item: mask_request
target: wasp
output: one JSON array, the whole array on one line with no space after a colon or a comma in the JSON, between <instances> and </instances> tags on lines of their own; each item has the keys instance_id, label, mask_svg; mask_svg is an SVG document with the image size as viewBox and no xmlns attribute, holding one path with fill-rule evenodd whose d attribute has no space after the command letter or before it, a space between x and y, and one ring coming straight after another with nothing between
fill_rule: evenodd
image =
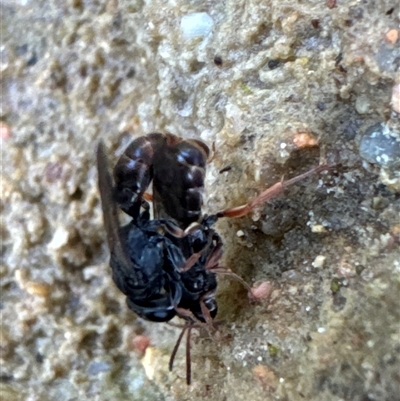
<instances>
[{"instance_id":1,"label":"wasp","mask_svg":"<svg viewBox=\"0 0 400 401\"><path fill-rule=\"evenodd\" d=\"M211 330L218 310L216 299L217 274L229 274L242 282L246 287L250 288L241 278L219 264L223 253L223 241L213 227L217 220L223 217L238 217L246 215L258 206L278 195L287 187L315 173L325 170L328 166L322 165L289 180L276 183L247 204L223 210L209 216L202 214L204 183L207 162L210 156L210 151L207 145L201 141L193 139L183 139L172 134L152 133L136 139L129 145L115 166L111 177L104 143L100 142L97 149L98 180L104 221L110 253L110 264L113 280L121 292L125 294L128 307L143 319L155 322L167 322L177 315L186 322L171 355L169 366L171 371L177 350L186 331L186 379L188 386L191 381L190 346L190 332L193 327L203 326ZM131 221L121 228L118 217L119 209L131 217ZM153 202L153 219L150 215L149 200ZM152 196L146 192L152 183Z\"/></svg>"}]
</instances>

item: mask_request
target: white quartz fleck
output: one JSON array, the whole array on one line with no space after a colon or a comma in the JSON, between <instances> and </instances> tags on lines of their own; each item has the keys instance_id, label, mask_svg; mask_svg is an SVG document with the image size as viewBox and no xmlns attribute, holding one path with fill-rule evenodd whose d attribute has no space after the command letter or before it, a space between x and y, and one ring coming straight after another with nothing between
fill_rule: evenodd
<instances>
[{"instance_id":1,"label":"white quartz fleck","mask_svg":"<svg viewBox=\"0 0 400 401\"><path fill-rule=\"evenodd\" d=\"M213 27L214 23L211 17L205 12L199 13L194 13L186 15L182 17L180 26L184 39L192 39L198 37L204 37L208 35L211 31Z\"/></svg>"}]
</instances>

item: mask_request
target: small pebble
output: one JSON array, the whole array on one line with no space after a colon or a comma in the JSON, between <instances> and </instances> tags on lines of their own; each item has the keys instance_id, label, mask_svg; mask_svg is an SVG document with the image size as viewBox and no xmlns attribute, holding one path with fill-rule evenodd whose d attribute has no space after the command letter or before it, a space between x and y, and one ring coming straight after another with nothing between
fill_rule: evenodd
<instances>
[{"instance_id":1,"label":"small pebble","mask_svg":"<svg viewBox=\"0 0 400 401\"><path fill-rule=\"evenodd\" d=\"M318 268L322 268L326 259L326 256L320 255L318 255L312 263L313 267Z\"/></svg>"},{"instance_id":2,"label":"small pebble","mask_svg":"<svg viewBox=\"0 0 400 401\"><path fill-rule=\"evenodd\" d=\"M4 122L0 121L0 137L2 140L6 140L10 138L11 136L11 130L9 125Z\"/></svg>"},{"instance_id":3,"label":"small pebble","mask_svg":"<svg viewBox=\"0 0 400 401\"><path fill-rule=\"evenodd\" d=\"M281 61L272 59L270 60L269 60L267 64L270 70L272 70L278 67L280 63L280 62Z\"/></svg>"},{"instance_id":4,"label":"small pebble","mask_svg":"<svg viewBox=\"0 0 400 401\"><path fill-rule=\"evenodd\" d=\"M214 60L215 65L220 66L224 65L223 64L223 61L221 57L220 56L216 56L215 55Z\"/></svg>"},{"instance_id":5,"label":"small pebble","mask_svg":"<svg viewBox=\"0 0 400 401\"><path fill-rule=\"evenodd\" d=\"M320 23L318 19L313 19L312 18L311 23L313 27L313 28L318 29L319 27L319 25Z\"/></svg>"},{"instance_id":6,"label":"small pebble","mask_svg":"<svg viewBox=\"0 0 400 401\"><path fill-rule=\"evenodd\" d=\"M324 226L319 224L316 224L311 226L311 231L314 233L325 233L327 231L325 227Z\"/></svg>"},{"instance_id":7,"label":"small pebble","mask_svg":"<svg viewBox=\"0 0 400 401\"><path fill-rule=\"evenodd\" d=\"M396 113L400 114L400 83L398 83L393 87L392 92L391 102L392 108Z\"/></svg>"},{"instance_id":8,"label":"small pebble","mask_svg":"<svg viewBox=\"0 0 400 401\"><path fill-rule=\"evenodd\" d=\"M365 132L360 142L360 156L364 159L373 164L377 164L385 166L395 165L399 164L400 158L400 137L397 133L392 131L384 124L378 123L368 128Z\"/></svg>"},{"instance_id":9,"label":"small pebble","mask_svg":"<svg viewBox=\"0 0 400 401\"><path fill-rule=\"evenodd\" d=\"M349 263L343 262L341 262L338 267L337 271L337 275L342 277L349 278L354 277L357 275L355 266Z\"/></svg>"},{"instance_id":10,"label":"small pebble","mask_svg":"<svg viewBox=\"0 0 400 401\"><path fill-rule=\"evenodd\" d=\"M59 226L56 230L51 241L48 245L49 248L55 250L59 249L66 245L68 243L70 235L68 231L65 227L61 226Z\"/></svg>"},{"instance_id":11,"label":"small pebble","mask_svg":"<svg viewBox=\"0 0 400 401\"><path fill-rule=\"evenodd\" d=\"M48 284L44 283L39 283L31 281L28 281L24 286L25 291L29 294L45 298L49 295L51 287Z\"/></svg>"},{"instance_id":12,"label":"small pebble","mask_svg":"<svg viewBox=\"0 0 400 401\"><path fill-rule=\"evenodd\" d=\"M242 237L246 234L241 230L238 230L236 234L238 237Z\"/></svg>"},{"instance_id":13,"label":"small pebble","mask_svg":"<svg viewBox=\"0 0 400 401\"><path fill-rule=\"evenodd\" d=\"M347 301L346 297L345 297L339 293L337 293L333 295L332 310L336 312L343 310L346 305Z\"/></svg>"},{"instance_id":14,"label":"small pebble","mask_svg":"<svg viewBox=\"0 0 400 401\"><path fill-rule=\"evenodd\" d=\"M213 27L214 23L211 17L205 12L199 13L194 13L186 15L182 17L180 26L184 39L192 39L198 37L204 37L208 35L211 31Z\"/></svg>"},{"instance_id":15,"label":"small pebble","mask_svg":"<svg viewBox=\"0 0 400 401\"><path fill-rule=\"evenodd\" d=\"M392 232L390 233L396 236L400 236L400 224L397 224L392 227L390 232Z\"/></svg>"},{"instance_id":16,"label":"small pebble","mask_svg":"<svg viewBox=\"0 0 400 401\"><path fill-rule=\"evenodd\" d=\"M144 368L146 375L149 379L150 380L154 380L155 373L156 371L159 367L159 361L161 360L162 356L161 357L161 352L154 348L155 347L148 346L146 349L144 356L141 360L141 362Z\"/></svg>"},{"instance_id":17,"label":"small pebble","mask_svg":"<svg viewBox=\"0 0 400 401\"><path fill-rule=\"evenodd\" d=\"M145 352L150 343L150 341L148 337L143 335L138 335L134 337L132 341L132 344L135 350L139 352L143 356Z\"/></svg>"},{"instance_id":18,"label":"small pebble","mask_svg":"<svg viewBox=\"0 0 400 401\"><path fill-rule=\"evenodd\" d=\"M397 29L390 29L385 35L385 41L390 44L394 44L398 41L399 35L399 33Z\"/></svg>"},{"instance_id":19,"label":"small pebble","mask_svg":"<svg viewBox=\"0 0 400 401\"><path fill-rule=\"evenodd\" d=\"M17 269L15 272L15 280L21 289L25 290L29 294L39 296L44 298L48 296L50 292L51 286L46 283L40 283L28 280L28 272L25 270Z\"/></svg>"},{"instance_id":20,"label":"small pebble","mask_svg":"<svg viewBox=\"0 0 400 401\"><path fill-rule=\"evenodd\" d=\"M89 375L96 375L103 372L109 371L111 367L110 366L108 363L100 361L92 361L89 366L87 371Z\"/></svg>"},{"instance_id":21,"label":"small pebble","mask_svg":"<svg viewBox=\"0 0 400 401\"><path fill-rule=\"evenodd\" d=\"M337 1L335 0L326 0L326 4L329 9L332 9L336 7L337 3Z\"/></svg>"},{"instance_id":22,"label":"small pebble","mask_svg":"<svg viewBox=\"0 0 400 401\"><path fill-rule=\"evenodd\" d=\"M279 348L276 346L272 344L268 343L267 347L269 355L272 357L276 357L277 356L279 352Z\"/></svg>"},{"instance_id":23,"label":"small pebble","mask_svg":"<svg viewBox=\"0 0 400 401\"><path fill-rule=\"evenodd\" d=\"M368 114L370 111L370 102L367 96L363 95L361 95L357 97L355 103L355 107L358 113L362 115L364 114Z\"/></svg>"},{"instance_id":24,"label":"small pebble","mask_svg":"<svg viewBox=\"0 0 400 401\"><path fill-rule=\"evenodd\" d=\"M274 288L271 282L267 281L266 281L252 287L247 296L251 299L261 300L262 299L266 299L270 297Z\"/></svg>"},{"instance_id":25,"label":"small pebble","mask_svg":"<svg viewBox=\"0 0 400 401\"><path fill-rule=\"evenodd\" d=\"M295 135L295 136L293 140L294 145L299 149L310 147L314 147L318 145L318 140L312 134L305 132L300 132Z\"/></svg>"},{"instance_id":26,"label":"small pebble","mask_svg":"<svg viewBox=\"0 0 400 401\"><path fill-rule=\"evenodd\" d=\"M259 381L264 389L271 392L275 391L277 386L277 378L274 372L266 366L264 365L259 364L254 367L253 372L254 377Z\"/></svg>"}]
</instances>

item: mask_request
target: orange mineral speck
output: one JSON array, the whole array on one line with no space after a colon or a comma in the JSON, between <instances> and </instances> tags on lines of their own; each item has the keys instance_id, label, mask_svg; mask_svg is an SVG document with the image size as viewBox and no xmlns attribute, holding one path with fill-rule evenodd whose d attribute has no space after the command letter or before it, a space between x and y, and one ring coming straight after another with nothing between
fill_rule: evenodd
<instances>
[{"instance_id":1,"label":"orange mineral speck","mask_svg":"<svg viewBox=\"0 0 400 401\"><path fill-rule=\"evenodd\" d=\"M318 145L318 140L311 134L307 132L300 132L295 135L295 136L293 140L294 145L299 149L310 147L313 147Z\"/></svg>"},{"instance_id":2,"label":"orange mineral speck","mask_svg":"<svg viewBox=\"0 0 400 401\"><path fill-rule=\"evenodd\" d=\"M136 351L143 355L145 352L150 343L150 341L148 337L144 335L138 335L133 338L132 343L133 346Z\"/></svg>"},{"instance_id":3,"label":"orange mineral speck","mask_svg":"<svg viewBox=\"0 0 400 401\"><path fill-rule=\"evenodd\" d=\"M259 381L264 389L271 392L275 391L278 383L278 380L274 372L266 366L259 364L261 365L256 365L253 370L253 374L255 378Z\"/></svg>"},{"instance_id":4,"label":"orange mineral speck","mask_svg":"<svg viewBox=\"0 0 400 401\"><path fill-rule=\"evenodd\" d=\"M259 300L265 299L269 298L274 288L271 282L267 281L266 282L262 282L252 287L251 290L248 295L250 299Z\"/></svg>"},{"instance_id":5,"label":"orange mineral speck","mask_svg":"<svg viewBox=\"0 0 400 401\"><path fill-rule=\"evenodd\" d=\"M335 0L326 0L326 5L329 9L333 9L334 8L337 6L337 1Z\"/></svg>"},{"instance_id":6,"label":"orange mineral speck","mask_svg":"<svg viewBox=\"0 0 400 401\"><path fill-rule=\"evenodd\" d=\"M45 298L49 296L51 289L50 285L46 283L41 283L30 281L28 281L25 285L25 290L31 295L33 295Z\"/></svg>"},{"instance_id":7,"label":"orange mineral speck","mask_svg":"<svg viewBox=\"0 0 400 401\"><path fill-rule=\"evenodd\" d=\"M390 29L385 35L385 41L390 44L394 44L398 41L399 35L399 33L397 29Z\"/></svg>"},{"instance_id":8,"label":"orange mineral speck","mask_svg":"<svg viewBox=\"0 0 400 401\"><path fill-rule=\"evenodd\" d=\"M0 137L2 140L6 140L10 138L11 136L11 129L9 125L2 121L0 121Z\"/></svg>"}]
</instances>

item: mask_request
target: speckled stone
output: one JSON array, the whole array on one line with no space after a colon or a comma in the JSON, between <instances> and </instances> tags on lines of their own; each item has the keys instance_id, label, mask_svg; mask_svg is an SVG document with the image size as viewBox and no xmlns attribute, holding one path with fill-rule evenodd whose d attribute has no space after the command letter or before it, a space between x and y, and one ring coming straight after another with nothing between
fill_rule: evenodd
<instances>
[{"instance_id":1,"label":"speckled stone","mask_svg":"<svg viewBox=\"0 0 400 401\"><path fill-rule=\"evenodd\" d=\"M384 124L378 123L368 128L362 137L360 143L360 156L371 163L386 166L396 166L400 167L400 134L391 130Z\"/></svg>"}]
</instances>

